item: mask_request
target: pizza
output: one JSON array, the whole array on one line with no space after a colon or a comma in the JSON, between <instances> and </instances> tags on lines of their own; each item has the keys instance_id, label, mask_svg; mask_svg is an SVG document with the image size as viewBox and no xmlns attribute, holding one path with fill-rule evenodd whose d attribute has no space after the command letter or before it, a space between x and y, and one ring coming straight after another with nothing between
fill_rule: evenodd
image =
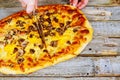
<instances>
[{"instance_id":1,"label":"pizza","mask_svg":"<svg viewBox=\"0 0 120 80\"><path fill-rule=\"evenodd\" d=\"M34 15L28 14L24 11L25 10L13 14L1 20L0 21L0 72L4 74L28 74L34 72L38 70L46 67L51 66L60 62L65 61L74 57L80 54L80 53L91 40L92 40L93 30L87 19L83 13L78 9L74 7L69 5L65 5L55 4L56 5L51 5L39 6L35 14L39 21L36 20ZM36 22L40 23L40 26L42 26L44 36L44 40L46 44L46 48L42 43L42 40L39 35L36 26Z\"/></svg>"}]
</instances>

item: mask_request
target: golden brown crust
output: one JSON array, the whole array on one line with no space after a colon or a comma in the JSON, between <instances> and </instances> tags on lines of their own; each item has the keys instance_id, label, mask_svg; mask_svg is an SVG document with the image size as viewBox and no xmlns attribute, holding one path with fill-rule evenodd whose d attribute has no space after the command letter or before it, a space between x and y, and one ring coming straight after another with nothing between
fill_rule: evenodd
<instances>
[{"instance_id":1,"label":"golden brown crust","mask_svg":"<svg viewBox=\"0 0 120 80\"><path fill-rule=\"evenodd\" d=\"M26 64L19 64L19 68L18 66L11 67L13 68L8 67L8 65L10 66L12 66L8 64L10 63L11 63L11 60L10 62L9 60L7 65L4 61L0 59L0 72L4 73L5 74L26 74L31 73L40 69L56 64L63 61L67 60L76 56L84 49L87 44L91 41L93 32L92 28L89 23L87 19L83 13L79 10L71 6L67 5L61 5L57 4L55 5L50 5L42 6L38 7L37 11L41 13L43 12L43 14L46 10L51 9L51 11L54 10L54 11L61 10L64 12L69 12L66 14L72 14L73 16L72 15L72 20L74 20L70 26L73 27L80 26L80 30L78 30L76 35L74 37L74 41L68 46L67 46L56 53L51 57L50 58L48 54L46 54L39 58L37 61L32 61L34 60L30 57L29 56L25 58L28 60ZM15 19L19 17L25 15L29 15L24 11L20 11L1 20L0 21L0 27L3 28L7 23L9 19L13 18ZM17 63L12 62L14 64L15 64ZM77 18L79 17L80 19ZM75 20L78 19L77 21Z\"/></svg>"}]
</instances>

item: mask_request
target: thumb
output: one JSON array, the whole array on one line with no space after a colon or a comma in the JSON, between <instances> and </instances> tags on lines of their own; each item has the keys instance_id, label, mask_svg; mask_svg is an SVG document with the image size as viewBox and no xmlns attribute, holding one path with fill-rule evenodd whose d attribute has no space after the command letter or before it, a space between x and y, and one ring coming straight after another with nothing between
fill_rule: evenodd
<instances>
[{"instance_id":1,"label":"thumb","mask_svg":"<svg viewBox=\"0 0 120 80\"><path fill-rule=\"evenodd\" d=\"M34 4L28 4L26 8L26 12L29 13L30 13L34 10L35 6Z\"/></svg>"},{"instance_id":2,"label":"thumb","mask_svg":"<svg viewBox=\"0 0 120 80\"><path fill-rule=\"evenodd\" d=\"M27 5L26 10L27 13L31 13L35 8L35 2L36 4L35 0L23 0L26 5Z\"/></svg>"},{"instance_id":3,"label":"thumb","mask_svg":"<svg viewBox=\"0 0 120 80\"><path fill-rule=\"evenodd\" d=\"M84 8L87 4L88 2L88 0L80 0L82 1L78 3L77 7L80 9Z\"/></svg>"}]
</instances>

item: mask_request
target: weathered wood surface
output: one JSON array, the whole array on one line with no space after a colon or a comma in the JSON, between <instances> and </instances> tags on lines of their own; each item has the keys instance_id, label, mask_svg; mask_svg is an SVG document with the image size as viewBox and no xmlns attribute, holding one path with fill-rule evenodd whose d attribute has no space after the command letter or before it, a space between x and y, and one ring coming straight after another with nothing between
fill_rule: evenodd
<instances>
[{"instance_id":1,"label":"weathered wood surface","mask_svg":"<svg viewBox=\"0 0 120 80\"><path fill-rule=\"evenodd\" d=\"M108 77L116 76L120 76L120 56L115 57L111 56L113 57L79 57L79 56L75 58L65 62L60 63L56 65L43 69L28 75L4 75L0 74L1 78L3 75L3 77L7 76L8 77L10 76L15 77L13 76L20 77L26 77L24 76L29 77L70 77L68 78L73 77L78 77L82 76L86 77L84 76L90 77L97 76L95 77L101 76L105 76L103 77L110 76Z\"/></svg>"},{"instance_id":2,"label":"weathered wood surface","mask_svg":"<svg viewBox=\"0 0 120 80\"><path fill-rule=\"evenodd\" d=\"M98 58L94 61L95 69L95 76L120 76L120 57L113 57L105 58L101 57L103 58Z\"/></svg>"},{"instance_id":3,"label":"weathered wood surface","mask_svg":"<svg viewBox=\"0 0 120 80\"><path fill-rule=\"evenodd\" d=\"M83 76L94 76L94 69L93 62L92 58L88 57L87 58L81 57L77 57L75 58L65 62L63 62L54 66L43 69L31 74L27 75L15 75L18 76L33 76L48 77L72 77L76 76L74 77ZM4 75L0 74L0 76L16 76L14 75Z\"/></svg>"},{"instance_id":4,"label":"weathered wood surface","mask_svg":"<svg viewBox=\"0 0 120 80\"><path fill-rule=\"evenodd\" d=\"M0 80L120 80L120 78L116 77L117 78L113 77L93 77L95 78L91 77L87 77L73 78L52 78L48 77L42 78L44 77L37 78L39 77L33 78L35 77L14 77L16 78L12 77L3 77L5 78L0 78Z\"/></svg>"},{"instance_id":5,"label":"weathered wood surface","mask_svg":"<svg viewBox=\"0 0 120 80\"><path fill-rule=\"evenodd\" d=\"M37 78L31 77L4 77L0 78L0 80L120 80L120 78L116 77L117 78L113 77L93 77L95 78L91 77L87 77L73 78L61 78L55 77L57 78L45 77L35 77Z\"/></svg>"},{"instance_id":6,"label":"weathered wood surface","mask_svg":"<svg viewBox=\"0 0 120 80\"><path fill-rule=\"evenodd\" d=\"M86 6L120 6L120 0L89 0L89 4ZM0 7L16 7L21 6L19 2L17 1L19 0L0 0L0 5L1 3ZM52 4L68 4L69 2L69 0L39 0L39 5L43 5ZM13 4L14 4L14 5L13 6Z\"/></svg>"},{"instance_id":7,"label":"weathered wood surface","mask_svg":"<svg viewBox=\"0 0 120 80\"><path fill-rule=\"evenodd\" d=\"M13 80L98 80L120 80L120 78L116 77L114 76L118 76L120 77L120 0L89 0L87 7L82 10L85 14L93 27L94 31L94 34L93 39L91 42L78 57L75 58L65 62L60 63L56 65L43 69L31 74L27 75L6 75L0 74L0 80L8 80L6 79ZM22 10L20 3L19 4L18 0L0 0L0 19L1 19L11 14L20 10ZM52 4L67 4L69 0L39 0L39 5ZM83 76L85 77L80 77Z\"/></svg>"}]
</instances>

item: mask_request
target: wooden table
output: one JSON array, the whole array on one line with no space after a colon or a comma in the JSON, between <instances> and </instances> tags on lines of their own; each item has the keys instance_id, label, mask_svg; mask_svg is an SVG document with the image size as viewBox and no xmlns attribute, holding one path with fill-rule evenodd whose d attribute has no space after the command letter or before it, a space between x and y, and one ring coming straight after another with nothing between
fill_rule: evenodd
<instances>
[{"instance_id":1,"label":"wooden table","mask_svg":"<svg viewBox=\"0 0 120 80\"><path fill-rule=\"evenodd\" d=\"M31 74L27 75L4 75L0 74L0 80L98 80L120 80L120 78L116 76L120 76L120 0L89 0L89 5L88 3L87 7L82 10L88 18L94 29L94 36L92 41L84 50L79 56L75 58L65 62L60 63L54 66L43 69ZM15 0L0 0L0 19L1 19L9 15L22 9L20 3ZM68 0L39 0L39 5L52 4L67 4L68 2Z\"/></svg>"}]
</instances>

